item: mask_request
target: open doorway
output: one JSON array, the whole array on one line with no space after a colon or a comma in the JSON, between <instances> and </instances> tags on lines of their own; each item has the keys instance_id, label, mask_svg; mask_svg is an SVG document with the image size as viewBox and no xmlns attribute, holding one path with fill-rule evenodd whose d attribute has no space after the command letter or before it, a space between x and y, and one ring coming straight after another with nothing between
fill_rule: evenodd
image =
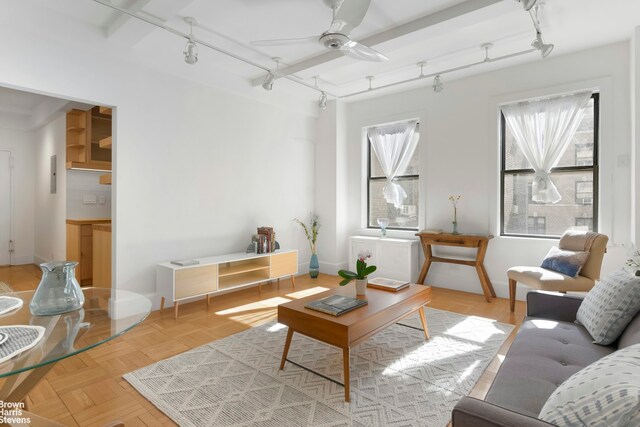
<instances>
[{"instance_id":1,"label":"open doorway","mask_svg":"<svg viewBox=\"0 0 640 427\"><path fill-rule=\"evenodd\" d=\"M111 287L112 243L111 223L112 219L111 198L113 111L110 107L67 100L8 88L0 87L0 264L9 267L0 269L0 282L6 282L16 290L33 289L39 281L40 271L38 264L50 261L68 260L79 262L75 275L82 286Z\"/></svg>"}]
</instances>

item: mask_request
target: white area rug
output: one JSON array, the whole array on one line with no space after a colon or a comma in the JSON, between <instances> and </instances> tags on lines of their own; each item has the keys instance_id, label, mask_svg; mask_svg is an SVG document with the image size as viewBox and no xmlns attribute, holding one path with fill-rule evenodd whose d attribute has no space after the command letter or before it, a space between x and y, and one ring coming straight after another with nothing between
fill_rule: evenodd
<instances>
[{"instance_id":1,"label":"white area rug","mask_svg":"<svg viewBox=\"0 0 640 427\"><path fill-rule=\"evenodd\" d=\"M513 326L478 317L470 317L433 309L427 309L427 319L431 340L424 341L417 313L400 322L415 328L395 324L351 350L351 403L344 403L344 388L322 376L343 382L342 351L298 334L294 335L288 358L320 374L310 372L288 362L283 372L278 370L286 334L286 327L273 322L222 339L127 374L123 377L151 402L181 426L250 426L273 427L296 426L444 426L450 421L451 411L456 402L470 391L511 331Z\"/></svg>"}]
</instances>

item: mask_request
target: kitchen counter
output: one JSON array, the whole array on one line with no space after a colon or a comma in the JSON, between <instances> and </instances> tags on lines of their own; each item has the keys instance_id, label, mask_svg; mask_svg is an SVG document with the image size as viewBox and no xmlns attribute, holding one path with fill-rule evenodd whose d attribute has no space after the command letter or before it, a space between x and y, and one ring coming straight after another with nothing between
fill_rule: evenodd
<instances>
[{"instance_id":1,"label":"kitchen counter","mask_svg":"<svg viewBox=\"0 0 640 427\"><path fill-rule=\"evenodd\" d=\"M97 218L93 219L67 219L66 222L67 224L78 225L83 225L102 224L111 223L111 219L109 218Z\"/></svg>"},{"instance_id":2,"label":"kitchen counter","mask_svg":"<svg viewBox=\"0 0 640 427\"><path fill-rule=\"evenodd\" d=\"M94 223L92 227L94 231L98 230L99 231L111 232L112 231L112 227L111 223L97 223L99 224Z\"/></svg>"}]
</instances>

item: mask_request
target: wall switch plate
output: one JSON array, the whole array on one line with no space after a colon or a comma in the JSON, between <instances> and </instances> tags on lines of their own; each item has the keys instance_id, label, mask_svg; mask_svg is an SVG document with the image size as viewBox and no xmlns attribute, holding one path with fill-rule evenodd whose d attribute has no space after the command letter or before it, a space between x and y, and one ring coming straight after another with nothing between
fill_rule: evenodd
<instances>
[{"instance_id":1,"label":"wall switch plate","mask_svg":"<svg viewBox=\"0 0 640 427\"><path fill-rule=\"evenodd\" d=\"M83 198L82 203L86 205L87 204L95 204L97 203L97 199L96 195L90 194L83 194Z\"/></svg>"}]
</instances>

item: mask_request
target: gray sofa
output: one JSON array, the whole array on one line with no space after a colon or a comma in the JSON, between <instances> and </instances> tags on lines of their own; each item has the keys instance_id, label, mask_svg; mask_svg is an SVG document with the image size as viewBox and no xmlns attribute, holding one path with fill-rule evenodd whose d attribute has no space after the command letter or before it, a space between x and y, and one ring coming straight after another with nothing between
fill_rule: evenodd
<instances>
[{"instance_id":1,"label":"gray sofa","mask_svg":"<svg viewBox=\"0 0 640 427\"><path fill-rule=\"evenodd\" d=\"M547 399L559 385L572 375L593 362L617 350L640 342L640 314L633 319L616 343L610 346L597 345L584 327L575 324L576 314L582 301L581 297L566 295L547 294L539 292L530 292L527 296L527 315L497 374L491 387L484 400L467 397L462 398L453 409L452 420L453 427L508 427L539 427L552 425L537 418Z\"/></svg>"}]
</instances>

